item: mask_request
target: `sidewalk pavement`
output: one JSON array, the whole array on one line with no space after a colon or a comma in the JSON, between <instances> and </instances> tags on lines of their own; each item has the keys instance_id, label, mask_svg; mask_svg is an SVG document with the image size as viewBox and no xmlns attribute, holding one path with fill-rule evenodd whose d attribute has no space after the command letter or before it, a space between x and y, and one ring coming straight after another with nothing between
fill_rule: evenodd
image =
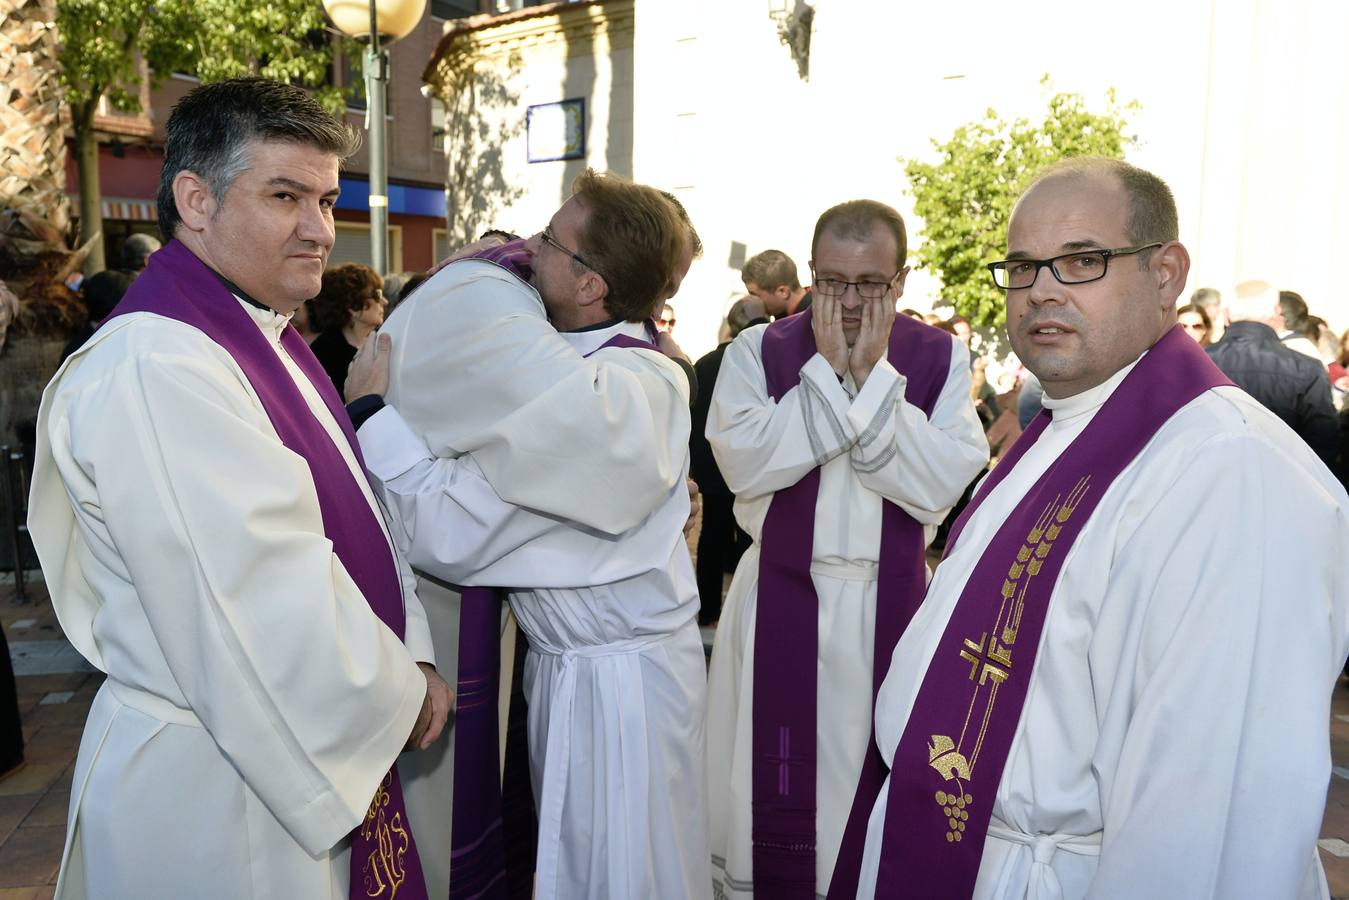
<instances>
[{"instance_id":1,"label":"sidewalk pavement","mask_svg":"<svg viewBox=\"0 0 1349 900\"><path fill-rule=\"evenodd\" d=\"M41 582L31 587L29 605L14 605L12 585L0 584L0 618L14 663L26 745L24 766L0 779L0 900L47 900L52 897L64 840L73 767L85 717L103 679L64 640ZM1349 900L1349 681L1342 679L1334 694L1330 728L1333 770L1319 844L1333 900Z\"/></svg>"}]
</instances>

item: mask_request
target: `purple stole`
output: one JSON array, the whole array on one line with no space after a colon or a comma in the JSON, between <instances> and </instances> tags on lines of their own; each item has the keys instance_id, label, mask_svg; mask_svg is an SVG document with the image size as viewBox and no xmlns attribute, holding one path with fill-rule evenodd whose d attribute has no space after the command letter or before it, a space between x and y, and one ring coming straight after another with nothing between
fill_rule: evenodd
<instances>
[{"instance_id":1,"label":"purple stole","mask_svg":"<svg viewBox=\"0 0 1349 900\"><path fill-rule=\"evenodd\" d=\"M959 598L922 683L893 758L876 897L968 898L974 889L996 793L1024 705L1051 596L1065 558L1110 485L1176 412L1207 390L1231 383L1196 343L1175 327L1158 341L1126 377L1087 426L1032 487L987 546ZM1045 430L1051 415L1043 410L989 477L954 526L947 547L954 546L965 523Z\"/></svg>"},{"instance_id":2,"label":"purple stole","mask_svg":"<svg viewBox=\"0 0 1349 900\"><path fill-rule=\"evenodd\" d=\"M242 370L285 447L305 458L312 475L320 507L325 536L333 543L333 551L379 619L402 640L405 628L405 611L397 565L382 529L343 456L309 406L288 371L258 326L211 270L176 239L157 252L109 318L136 312L149 312L193 326L226 350ZM427 894L395 764L379 784L362 824L352 832L350 897L425 900ZM280 343L315 388L341 428L356 459L364 465L350 421L332 383L295 328L285 328Z\"/></svg>"},{"instance_id":3,"label":"purple stole","mask_svg":"<svg viewBox=\"0 0 1349 900\"><path fill-rule=\"evenodd\" d=\"M535 860L537 823L528 770L527 712L521 684L523 663L528 645L522 631L518 632L513 665L513 681L508 713L505 773L498 767L499 729L498 707L502 594L494 588L474 587L462 590L454 736L453 800L449 897L453 900L527 900L531 895Z\"/></svg>"},{"instance_id":4,"label":"purple stole","mask_svg":"<svg viewBox=\"0 0 1349 900\"><path fill-rule=\"evenodd\" d=\"M816 897L816 782L818 599L811 575L815 514L820 475L817 467L792 486L774 493L761 535L752 701L752 870L757 895L788 900ZM893 648L923 598L926 581L923 527L894 503L884 503L880 541L874 657L873 699L883 680ZM904 316L895 317L887 358L908 379L904 398L930 416L950 372L951 336ZM811 310L775 321L764 332L762 354L767 391L776 402L800 382L800 368L816 353ZM875 795L885 778L885 766L873 739L864 759L859 789ZM867 817L853 810L840 853L861 855Z\"/></svg>"},{"instance_id":5,"label":"purple stole","mask_svg":"<svg viewBox=\"0 0 1349 900\"><path fill-rule=\"evenodd\" d=\"M498 769L499 727L498 710L502 593L495 588L473 587L462 591L455 723L450 888L450 900L528 900L532 895L537 846L537 816L530 779L527 737L527 706L523 692L523 665L529 644L522 630L517 632L508 717L504 772ZM657 349L654 343L618 334L597 350L612 346ZM518 266L491 253L477 256L501 264L518 276ZM655 330L648 322L648 334Z\"/></svg>"}]
</instances>

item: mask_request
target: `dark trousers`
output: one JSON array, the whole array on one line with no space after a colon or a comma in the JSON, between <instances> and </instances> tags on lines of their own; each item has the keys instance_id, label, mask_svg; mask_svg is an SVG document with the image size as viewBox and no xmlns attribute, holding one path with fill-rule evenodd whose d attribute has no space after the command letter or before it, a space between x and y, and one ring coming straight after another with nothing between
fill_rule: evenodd
<instances>
[{"instance_id":1,"label":"dark trousers","mask_svg":"<svg viewBox=\"0 0 1349 900\"><path fill-rule=\"evenodd\" d=\"M714 494L704 493L703 498L702 525L697 547L697 583L700 596L699 625L708 625L719 621L722 603L723 575L734 570L750 541L748 537L736 524L733 514L734 495L728 494Z\"/></svg>"},{"instance_id":2,"label":"dark trousers","mask_svg":"<svg viewBox=\"0 0 1349 900\"><path fill-rule=\"evenodd\" d=\"M17 700L15 678L12 669L8 647L2 629L0 629L0 773L8 771L23 761L24 742Z\"/></svg>"}]
</instances>

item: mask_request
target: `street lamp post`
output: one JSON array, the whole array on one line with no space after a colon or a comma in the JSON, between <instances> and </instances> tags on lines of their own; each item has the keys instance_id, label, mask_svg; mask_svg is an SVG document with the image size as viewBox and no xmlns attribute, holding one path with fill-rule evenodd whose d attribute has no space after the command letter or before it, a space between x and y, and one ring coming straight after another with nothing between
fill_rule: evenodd
<instances>
[{"instance_id":1,"label":"street lamp post","mask_svg":"<svg viewBox=\"0 0 1349 900\"><path fill-rule=\"evenodd\" d=\"M388 45L407 35L419 22L424 12L426 0L323 0L323 7L340 32L367 44L364 62L367 98L366 125L368 137L369 183L369 205L372 267L382 276L388 274L389 264L387 168L386 149L386 94L389 71Z\"/></svg>"}]
</instances>

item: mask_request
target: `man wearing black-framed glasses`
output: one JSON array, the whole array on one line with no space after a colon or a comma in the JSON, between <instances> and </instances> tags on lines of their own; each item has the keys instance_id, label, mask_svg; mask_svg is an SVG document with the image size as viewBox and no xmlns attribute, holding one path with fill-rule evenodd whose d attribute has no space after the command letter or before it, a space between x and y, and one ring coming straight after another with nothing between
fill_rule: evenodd
<instances>
[{"instance_id":1,"label":"man wearing black-framed glasses","mask_svg":"<svg viewBox=\"0 0 1349 900\"><path fill-rule=\"evenodd\" d=\"M719 371L706 433L725 481L736 495L735 516L755 542L742 558L720 619L709 677L708 745L713 864L718 897L814 897L829 889L859 778L878 781L883 772L870 740L873 690L903 626L918 607L926 579L924 550L936 526L988 459L987 443L971 401L968 353L956 337L895 313L908 271L906 226L896 210L875 201L859 200L835 206L819 217L812 242L813 303L808 310L744 330L727 348ZM864 829L864 818L854 830L856 846Z\"/></svg>"},{"instance_id":2,"label":"man wearing black-framed glasses","mask_svg":"<svg viewBox=\"0 0 1349 900\"><path fill-rule=\"evenodd\" d=\"M870 813L856 898L919 896L935 900L1031 896L1048 886L1064 900L1104 897L1324 898L1317 842L1329 774L1328 701L1349 646L1349 550L1345 539L1349 497L1296 434L1230 381L1176 324L1176 305L1190 268L1171 191L1161 178L1118 160L1087 158L1061 163L1038 176L1012 210L1005 258L989 266L996 284L1007 292L1007 327L1013 348L1044 386L1044 408L979 488L955 525L919 615L898 644L876 706L878 746L890 773L878 792L859 801Z\"/></svg>"}]
</instances>

